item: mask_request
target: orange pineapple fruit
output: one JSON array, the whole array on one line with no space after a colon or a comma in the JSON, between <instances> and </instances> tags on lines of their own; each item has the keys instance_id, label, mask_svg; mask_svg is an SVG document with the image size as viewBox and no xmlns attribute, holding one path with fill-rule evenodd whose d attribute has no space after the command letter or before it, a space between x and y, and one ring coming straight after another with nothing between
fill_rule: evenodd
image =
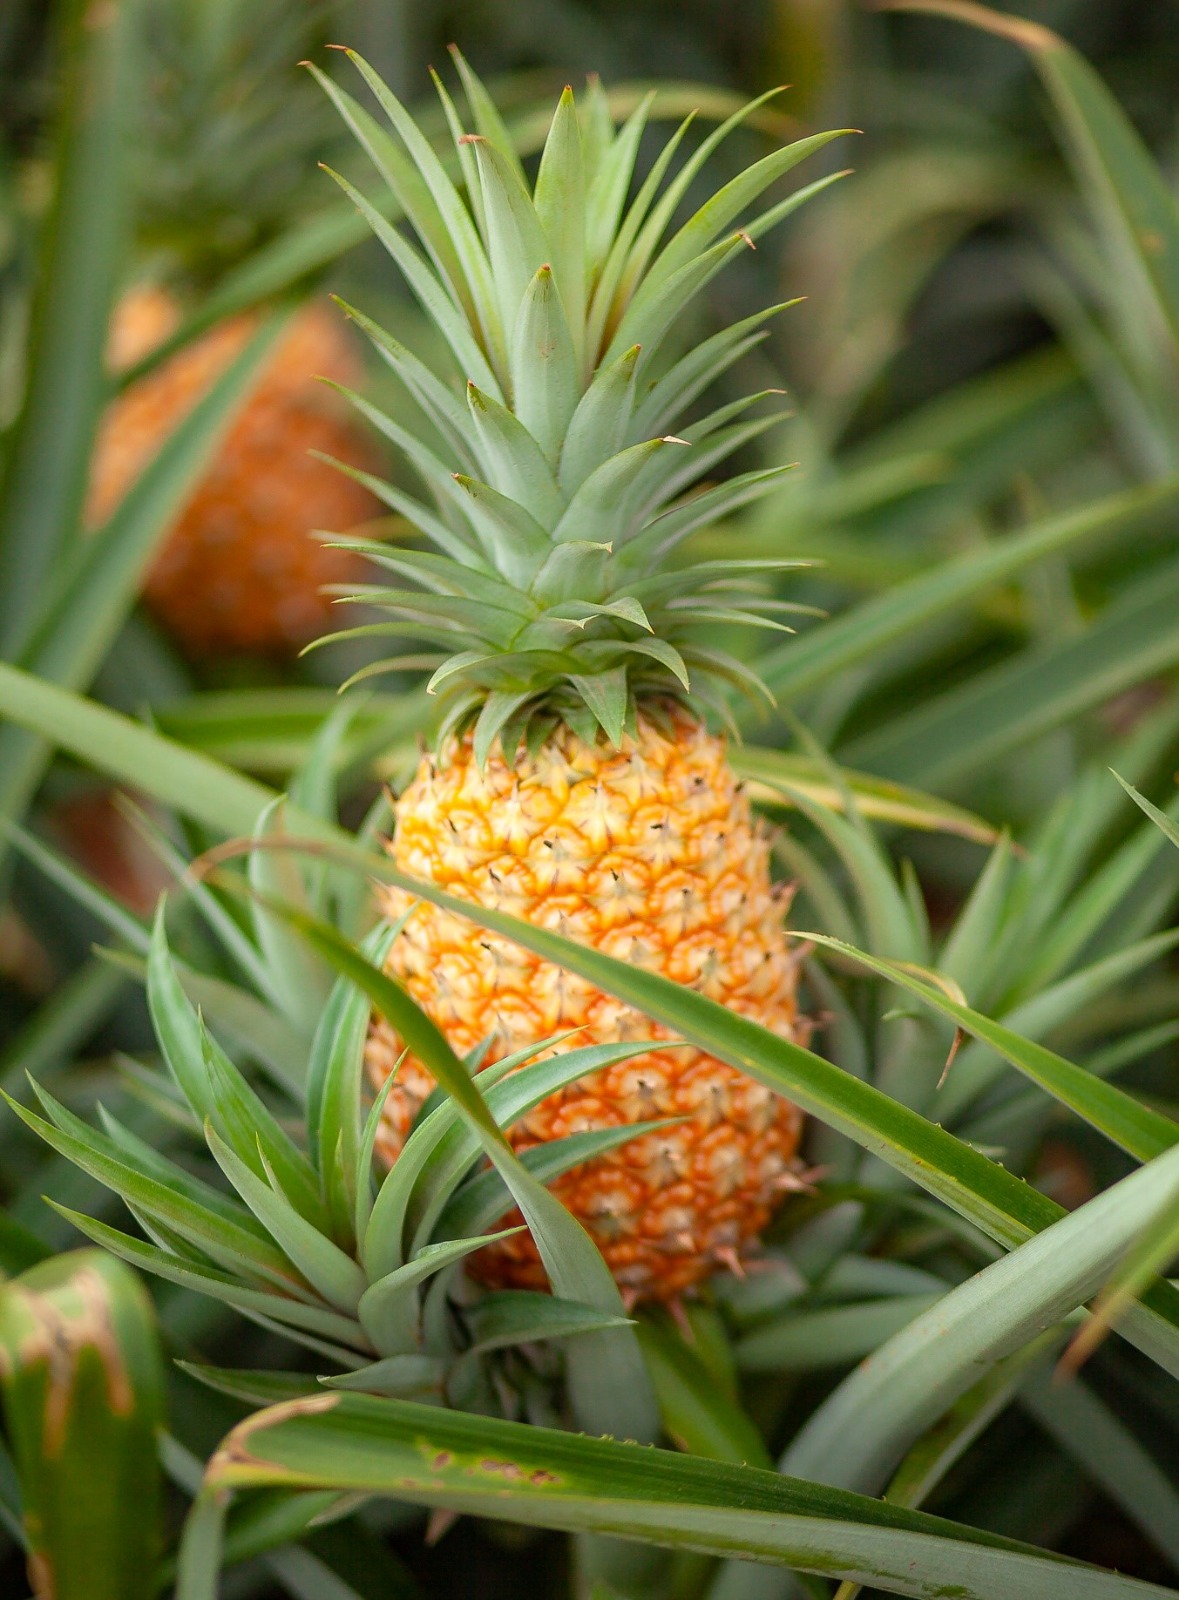
<instances>
[{"instance_id":1,"label":"orange pineapple fruit","mask_svg":"<svg viewBox=\"0 0 1179 1600\"><path fill-rule=\"evenodd\" d=\"M687 535L775 485L782 468L747 472L693 495L693 483L777 418L743 416L759 395L683 420L686 407L760 338L765 312L676 355L663 345L709 277L803 199L805 190L757 212L761 193L831 135L811 137L762 159L673 230L672 217L710 151L744 112L704 142L661 191L682 127L628 205L628 185L650 100L616 131L603 90L592 83L582 104L563 93L532 184L466 64L458 57L477 132L468 134L439 84L467 191L457 190L401 105L359 57L353 57L421 178L408 212L425 250L414 251L344 179L339 179L406 274L451 354L444 377L354 312L432 426L429 444L392 419L386 427L427 489L424 501L388 484L382 495L435 545L430 551L350 540L399 584L357 593L391 615L390 633L427 642L428 657L392 657L388 666L433 665L428 687L442 706L437 742L398 801L390 854L405 873L561 933L696 989L785 1036L806 1036L766 844L703 709L726 713L725 688L769 693L724 646L729 627L783 628L779 614L795 609L765 587L791 561L672 561ZM586 1077L543 1103L508 1130L518 1149L582 1131L676 1118L557 1178L555 1190L595 1238L628 1299L672 1299L741 1257L793 1176L800 1112L739 1072L695 1049L666 1046ZM492 1061L575 1027L578 1044L666 1038L655 1026L584 981L459 918L389 889L379 901L386 918L410 917L391 945L386 965L462 1053L488 1046ZM383 1113L382 1152L393 1163L434 1081L383 1022L372 1024L366 1060L374 1086L396 1073ZM490 1284L537 1286L546 1282L533 1241L525 1233L480 1252L472 1269ZM324 88L371 147L352 103L324 78Z\"/></svg>"},{"instance_id":2,"label":"orange pineapple fruit","mask_svg":"<svg viewBox=\"0 0 1179 1600\"><path fill-rule=\"evenodd\" d=\"M372 465L372 452L336 395L315 380L320 376L354 387L360 376L359 358L339 320L325 305L311 301L296 313L230 427L212 464L173 526L144 583L144 600L161 623L192 656L290 653L325 628L332 611L323 586L356 581L357 556L323 544L310 530L343 531L373 516L376 502L361 485L310 454L317 450L359 467ZM244 347L256 326L256 317L246 314L226 320L135 382L108 409L97 442L86 516L92 526L107 519L174 427ZM112 323L111 356L116 370L134 365L173 331L179 320L179 305L166 290L145 284L123 295Z\"/></svg>"},{"instance_id":3,"label":"orange pineapple fruit","mask_svg":"<svg viewBox=\"0 0 1179 1600\"><path fill-rule=\"evenodd\" d=\"M640 714L636 738L624 737L621 748L584 744L567 729L552 737L535 756L509 765L497 751L479 770L469 735L423 765L400 799L391 853L399 869L481 904L495 907L687 985L787 1037L799 1030L793 964L782 929L782 908L770 885L766 841L726 760L725 744L679 707L655 725ZM513 1130L517 1149L595 1128L666 1118L684 1118L558 1178L553 1191L588 1225L622 1289L671 1296L733 1258L764 1225L789 1176L801 1126L798 1110L762 1085L693 1047L648 1052L582 1080L546 1100ZM463 1054L494 1032L493 1058L575 1027L577 1045L672 1036L587 982L454 915L420 902L389 954L388 967ZM412 1058L403 1065L387 1100L381 1153L393 1161L434 1081ZM532 1239L522 1234L498 1246L484 1274L521 1288L546 1286ZM370 1072L383 1082L401 1047L387 1023L375 1023L367 1049ZM401 890L386 889L381 909L395 921L413 904Z\"/></svg>"}]
</instances>

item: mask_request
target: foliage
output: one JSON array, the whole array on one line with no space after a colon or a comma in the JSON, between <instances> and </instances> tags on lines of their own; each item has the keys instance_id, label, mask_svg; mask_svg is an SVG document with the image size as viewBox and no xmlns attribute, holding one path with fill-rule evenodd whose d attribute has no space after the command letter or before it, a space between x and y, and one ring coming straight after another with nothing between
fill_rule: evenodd
<instances>
[{"instance_id":1,"label":"foliage","mask_svg":"<svg viewBox=\"0 0 1179 1600\"><path fill-rule=\"evenodd\" d=\"M1169 42L1136 13L1138 54L1100 54L1117 5L1057 6L1049 27L953 0L906 0L916 17L795 4L740 8L494 3L461 12L356 0L299 17L281 0L183 10L202 50L177 49L151 0L88 9L63 0L0 16L0 619L0 798L5 866L0 1251L6 1437L0 1491L7 1583L31 1551L56 1565L59 1592L211 1600L224 1567L242 1594L363 1597L473 1580L642 1600L857 1594L1172 1596L1179 1587L1176 1245L1176 984L1179 498L1179 221L1164 99ZM675 429L729 427L739 396L791 384L792 417L735 442L733 474L698 500L691 563L749 563L800 635L762 646L714 617L708 643L775 693L774 711L724 697L748 738L733 758L772 827L816 1038L786 1042L693 993L540 929L455 901L454 909L557 961L806 1108L810 1169L745 1278L724 1274L676 1314L626 1311L597 1251L544 1185L620 1135L583 1135L514 1157L502 1133L532 1102L606 1059L569 1038L508 1069L461 1061L379 968L390 930L371 929L370 883L402 881L377 844L431 708L403 676L335 695L388 641L361 634L288 670L246 662L194 672L134 609L144 567L210 460L292 304L328 285L388 326L359 402L399 441L414 421L388 365L415 376L474 478L491 468L428 380L448 362L376 252L356 249L368 226L311 168L329 135L285 48L303 27L355 41L408 104L452 24L471 60L503 72L501 157L534 173L548 126L548 67L608 66L614 81L577 98L628 139L640 188L662 145L640 129L701 110L679 148L700 152L783 60L797 93L761 107L713 159L765 156L776 173L833 121L867 128L855 175L823 191L714 286L726 322L806 292ZM80 513L107 382L101 357L112 301L133 270L179 248L196 272L177 349L241 307L265 307L255 340L185 417L105 528L83 533ZM386 1013L442 1085L390 1173L372 1162L376 1117L360 1068L370 1004ZM97 781L131 793L120 823L170 893L154 916L84 868L54 822L60 801ZM441 212L473 179L442 107L419 112L433 199L423 212L413 174L362 207L403 257L409 219L446 255ZM463 1264L515 1207L536 1236L556 1293L487 1293ZM364 546L398 573L425 571L405 510L440 515L393 460L382 475L391 516ZM188 134L153 162L136 92L153 59L180 83ZM327 75L328 91L385 161L394 141ZM272 46L276 76L233 77L241 38ZM73 1364L40 1365L28 1319L58 1329ZM152 1318L129 1262L149 1276L169 1369L160 1380ZM667 331L669 368L695 330L685 312ZM157 1454L169 1484L166 1539L155 1516ZM683 178L679 225L708 200L673 162ZM671 64L708 85L633 79ZM206 118L216 80L229 87L225 120ZM459 57L473 117L492 115ZM249 161L220 161L248 129ZM61 1254L82 1232L103 1251Z\"/></svg>"}]
</instances>

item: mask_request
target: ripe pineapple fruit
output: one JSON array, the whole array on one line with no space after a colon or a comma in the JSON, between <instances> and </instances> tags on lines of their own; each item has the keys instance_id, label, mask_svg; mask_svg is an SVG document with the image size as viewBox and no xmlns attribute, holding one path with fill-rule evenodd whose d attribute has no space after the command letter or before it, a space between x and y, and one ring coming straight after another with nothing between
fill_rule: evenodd
<instances>
[{"instance_id":1,"label":"ripe pineapple fruit","mask_svg":"<svg viewBox=\"0 0 1179 1600\"><path fill-rule=\"evenodd\" d=\"M328 307L312 301L296 313L226 435L217 457L181 513L146 578L144 596L152 612L193 656L289 652L326 628L331 612L324 585L356 580L357 557L312 538L309 529L347 529L374 515L375 501L361 485L310 454L316 450L359 466L372 465L372 452L318 376L354 386L361 376L358 355ZM249 314L222 323L130 386L108 409L97 443L86 515L93 526L108 517L178 422L243 348L257 323ZM179 320L179 303L161 287L144 285L131 289L117 306L110 348L115 368L132 366L173 331Z\"/></svg>"},{"instance_id":2,"label":"ripe pineapple fruit","mask_svg":"<svg viewBox=\"0 0 1179 1600\"><path fill-rule=\"evenodd\" d=\"M764 312L673 358L662 349L689 302L719 269L807 196L803 190L732 228L772 182L834 135L818 135L771 154L727 184L668 237L672 214L711 151L751 107L711 134L662 189L686 124L675 134L628 206L630 180L650 98L616 132L603 91L592 83L581 106L564 91L531 187L484 89L457 56L477 132L468 134L439 83L467 191L461 196L404 109L361 59L353 57L392 125L394 140L327 79L323 85L397 192L426 253L420 253L341 178L442 333L466 396L363 317L357 316L431 424L431 443L358 402L413 465L432 497L429 506L387 485L384 498L434 542L434 553L342 541L382 565L402 587L363 589L358 597L389 612L388 633L444 645L444 653L389 662L428 665L443 712L437 743L400 799L390 851L399 868L677 979L786 1035L805 1032L763 839L702 708L724 709L720 686L760 687L748 669L708 638L718 623L777 628L790 606L761 592L780 562L669 563L690 531L772 487L780 469L748 472L693 496L684 490L777 418L738 420L761 396L726 405L672 434L669 430L706 385L757 341ZM800 1113L733 1069L695 1050L663 1049L595 1075L546 1100L513 1131L524 1147L580 1130L660 1118L680 1119L560 1178L554 1189L593 1234L628 1298L672 1298L740 1255L792 1178ZM570 1027L582 1043L652 1037L651 1024L587 984L460 919L387 889L380 900L389 920L409 915L386 964L462 1052L488 1041L491 1060ZM384 1110L383 1151L393 1162L434 1081L412 1058L399 1069ZM482 1253L476 1270L492 1284L544 1285L531 1240L523 1233ZM378 1021L368 1043L369 1074L381 1084L394 1069L400 1042Z\"/></svg>"},{"instance_id":3,"label":"ripe pineapple fruit","mask_svg":"<svg viewBox=\"0 0 1179 1600\"><path fill-rule=\"evenodd\" d=\"M331 126L320 96L294 64L324 39L330 7L319 0L145 0L144 127L137 183L137 242L153 280L130 288L117 307L111 331L111 364L116 371L134 365L174 331L184 303L198 301L227 271L308 211L308 183ZM296 312L148 576L144 594L149 607L192 656L290 653L327 626L330 613L321 586L357 578L357 558L322 548L310 529L347 530L372 515L376 504L360 486L308 454L315 449L361 467L375 465L373 451L343 407L314 380L320 375L355 386L360 358L347 332L324 305L313 301ZM87 509L91 526L105 520L174 426L247 343L257 320L242 314L215 327L132 386L110 407L97 444Z\"/></svg>"}]
</instances>

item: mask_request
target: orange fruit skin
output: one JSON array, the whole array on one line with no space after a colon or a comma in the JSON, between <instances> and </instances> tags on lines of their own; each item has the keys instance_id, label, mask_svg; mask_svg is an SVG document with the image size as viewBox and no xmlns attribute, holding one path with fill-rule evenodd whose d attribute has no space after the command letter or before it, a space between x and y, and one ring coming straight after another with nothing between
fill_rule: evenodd
<instances>
[{"instance_id":1,"label":"orange fruit skin","mask_svg":"<svg viewBox=\"0 0 1179 1600\"><path fill-rule=\"evenodd\" d=\"M48 826L82 868L123 905L140 916L150 918L162 893L172 886L172 875L115 801L116 791L108 789L86 789L56 804L47 816ZM140 796L134 797L138 804L149 804Z\"/></svg>"},{"instance_id":2,"label":"orange fruit skin","mask_svg":"<svg viewBox=\"0 0 1179 1600\"><path fill-rule=\"evenodd\" d=\"M334 609L322 586L356 581L360 564L350 553L324 548L317 531L342 532L375 515L377 503L362 486L308 452L320 451L360 467L373 468L372 448L363 440L339 398L315 380L320 375L354 388L361 378L360 364L338 315L328 306L311 302L295 313L223 439L214 460L180 515L146 576L143 595L151 611L192 657L288 654L331 625ZM109 408L99 431L86 514L91 527L105 522L174 428L240 352L257 326L257 316L246 314L224 321L133 384ZM177 303L162 289L141 286L126 293L115 311L110 342L114 368L130 366L166 338L180 319Z\"/></svg>"},{"instance_id":3,"label":"orange fruit skin","mask_svg":"<svg viewBox=\"0 0 1179 1600\"><path fill-rule=\"evenodd\" d=\"M479 773L467 738L423 762L399 801L390 853L399 868L473 902L500 909L697 990L786 1037L804 1036L808 1024L797 1014L796 971L768 871L768 844L726 759L724 743L679 707L662 730L645 717L619 750L582 744L568 729L553 736L537 756L508 765L496 750ZM510 1131L517 1150L586 1130L664 1118L684 1119L638 1138L560 1177L551 1187L593 1235L628 1299L672 1299L733 1260L764 1227L790 1176L802 1124L799 1110L760 1084L693 1046L645 1053L585 1078L545 1100ZM569 1027L581 1030L564 1046L670 1038L672 1033L579 978L454 915L420 902L385 963L463 1055L492 1036L489 1062ZM400 1068L386 1104L380 1150L394 1162L434 1078L411 1056ZM548 1282L530 1236L524 1232L473 1257L475 1274L494 1285L543 1288ZM396 1064L401 1044L387 1024L377 1019L371 1028L366 1059L373 1084L382 1084ZM383 915L398 919L412 903L402 890L379 890Z\"/></svg>"}]
</instances>

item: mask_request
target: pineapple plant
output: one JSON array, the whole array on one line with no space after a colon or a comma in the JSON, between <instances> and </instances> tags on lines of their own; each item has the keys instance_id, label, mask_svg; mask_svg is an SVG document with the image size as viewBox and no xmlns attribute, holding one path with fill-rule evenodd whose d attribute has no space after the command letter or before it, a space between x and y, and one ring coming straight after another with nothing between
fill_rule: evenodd
<instances>
[{"instance_id":1,"label":"pineapple plant","mask_svg":"<svg viewBox=\"0 0 1179 1600\"><path fill-rule=\"evenodd\" d=\"M293 8L284 0L251 0L245 5L170 0L147 7L148 56L145 156L139 175L139 243L147 274L127 289L114 310L108 359L116 376L143 364L176 332L186 313L229 268L301 212L308 157L325 132L315 99L300 93L292 62L321 35L324 6ZM372 466L373 449L341 404L315 380L320 375L354 387L361 376L358 349L325 302L313 298L296 310L224 441L217 458L181 512L145 580L144 597L149 608L190 657L206 659L235 654L290 655L327 624L331 612L322 587L356 576L356 559L311 537L310 528L349 529L373 514L374 500L358 483L333 471L318 454ZM221 322L129 383L108 409L95 448L86 514L91 527L104 523L173 428L248 342L257 316L241 313Z\"/></svg>"},{"instance_id":2,"label":"pineapple plant","mask_svg":"<svg viewBox=\"0 0 1179 1600\"><path fill-rule=\"evenodd\" d=\"M38 1083L35 1110L5 1096L16 1115L58 1153L123 1200L144 1237L65 1207L57 1208L83 1233L140 1270L219 1302L314 1355L321 1378L299 1371L272 1374L282 1393L315 1394L320 1384L553 1423L571 1410L583 1424L632 1432L646 1402L636 1351L632 1392L617 1405L569 1379L565 1342L595 1335L633 1336L606 1266L576 1279L582 1295L488 1290L461 1273L463 1261L506 1233L499 1221L514 1195L537 1208L576 1272L579 1248L594 1249L543 1190L554 1178L662 1122L581 1130L516 1158L497 1132L493 1171L480 1160L488 1130L509 1130L555 1089L651 1051L651 1040L575 1046L565 1037L542 1039L494 1062L476 1049L461 1064L443 1042L433 1058L452 1095L438 1095L409 1134L397 1169L374 1177L374 1154L384 1096L370 1102L364 1067L371 990L354 973L387 985L377 966L396 931L377 924L359 949L314 915L310 872L286 882L292 901L347 962L337 983L283 934L283 921L257 900L240 924L231 909L244 884L233 874L183 900L172 920L245 982L241 988L218 982L175 953L167 927L168 896L162 896L153 919L131 914L51 847L26 837L20 847L65 890L79 895L143 957L146 998L163 1071L124 1062L130 1095L90 1124ZM246 1053L261 1063L264 1081L239 1067L217 1035L241 1053L243 1000L255 1019L275 1008L260 1031L247 1026ZM135 1099L163 1111L169 1131L151 1143L136 1131ZM200 1371L214 1385L253 1399L258 1374ZM186 859L144 819L144 839L170 868L183 871ZM402 990L393 990L402 1026L431 1028ZM263 814L255 837L265 837L277 819ZM248 871L256 886L265 869L256 855ZM615 1351L615 1371L628 1371L625 1349ZM299 1011L294 988L314 1000ZM285 1026L288 1044L273 1050Z\"/></svg>"},{"instance_id":3,"label":"pineapple plant","mask_svg":"<svg viewBox=\"0 0 1179 1600\"><path fill-rule=\"evenodd\" d=\"M561 96L531 185L484 90L458 57L474 116L470 133L438 79L466 190L461 194L405 109L361 58L352 57L389 120L391 133L323 74L316 75L395 192L423 248L414 248L345 178L339 178L400 268L449 349L453 370L444 378L360 313L352 313L420 406L426 430L414 434L354 395L357 406L410 462L432 495L429 506L389 484L377 491L436 547L431 551L336 540L393 575L393 586L363 585L351 597L384 610L389 620L346 632L426 639L437 654L392 657L367 669L424 667L441 710L435 742L398 801L390 854L404 872L566 934L690 986L786 1036L807 1037L765 838L705 713L725 714L728 688L759 692L758 680L711 636L723 625L780 630L793 607L765 587L790 561L679 561L689 533L775 486L784 468L755 469L694 493L700 478L779 419L752 394L685 422L689 404L759 339L767 310L671 356L671 337L710 278L829 178L747 216L767 188L836 135L815 134L762 157L673 228L676 211L712 152L753 107L721 124L670 177L688 123L680 126L629 199L649 99L616 129L600 86ZM591 1233L629 1300L674 1298L740 1257L796 1176L800 1115L794 1106L699 1050L643 1054L549 1096L513 1130L522 1150L587 1130L658 1118L677 1120L559 1179L554 1190ZM380 898L386 919L402 927L386 965L462 1054L487 1043L493 1061L568 1028L587 1044L647 1037L650 1025L636 1012L498 936L474 937L465 921L389 889ZM435 1080L411 1055L389 1088L380 1138L384 1158L395 1163ZM532 1240L518 1233L483 1256L475 1268L492 1283L539 1288L546 1277ZM386 1084L401 1054L401 1040L377 1019L367 1049L373 1083Z\"/></svg>"}]
</instances>

